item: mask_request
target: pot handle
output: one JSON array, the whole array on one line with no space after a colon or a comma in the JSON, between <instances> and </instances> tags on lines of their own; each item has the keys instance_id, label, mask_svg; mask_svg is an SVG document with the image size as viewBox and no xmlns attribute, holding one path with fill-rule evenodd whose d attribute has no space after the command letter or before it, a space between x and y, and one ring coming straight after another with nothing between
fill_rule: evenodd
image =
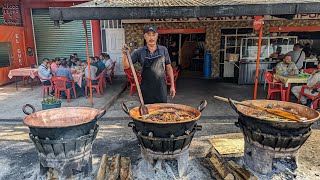
<instances>
[{"instance_id":1,"label":"pot handle","mask_svg":"<svg viewBox=\"0 0 320 180\"><path fill-rule=\"evenodd\" d=\"M233 109L239 114L239 112L236 105L235 104L231 98L228 98L228 101L230 105L232 108Z\"/></svg>"},{"instance_id":2,"label":"pot handle","mask_svg":"<svg viewBox=\"0 0 320 180\"><path fill-rule=\"evenodd\" d=\"M106 111L107 110L102 110L102 111L98 113L95 117L95 119L99 119L103 116L105 115Z\"/></svg>"},{"instance_id":3,"label":"pot handle","mask_svg":"<svg viewBox=\"0 0 320 180\"><path fill-rule=\"evenodd\" d=\"M31 105L31 104L27 104L22 107L22 111L27 115L30 115L32 113L35 113L35 109L34 106ZM30 107L32 110L32 112L31 113L27 111L26 108L26 107Z\"/></svg>"},{"instance_id":4,"label":"pot handle","mask_svg":"<svg viewBox=\"0 0 320 180\"><path fill-rule=\"evenodd\" d=\"M205 109L207 105L207 101L205 100L201 101L201 102L197 109L201 112Z\"/></svg>"},{"instance_id":5,"label":"pot handle","mask_svg":"<svg viewBox=\"0 0 320 180\"><path fill-rule=\"evenodd\" d=\"M128 125L128 127L133 127L131 128L135 127L135 126L134 122L129 122Z\"/></svg>"},{"instance_id":6,"label":"pot handle","mask_svg":"<svg viewBox=\"0 0 320 180\"><path fill-rule=\"evenodd\" d=\"M195 130L200 131L202 130L202 125L195 124L197 125L193 126L195 127Z\"/></svg>"},{"instance_id":7,"label":"pot handle","mask_svg":"<svg viewBox=\"0 0 320 180\"><path fill-rule=\"evenodd\" d=\"M121 106L124 112L129 115L129 110L125 104L126 103L121 103Z\"/></svg>"}]
</instances>

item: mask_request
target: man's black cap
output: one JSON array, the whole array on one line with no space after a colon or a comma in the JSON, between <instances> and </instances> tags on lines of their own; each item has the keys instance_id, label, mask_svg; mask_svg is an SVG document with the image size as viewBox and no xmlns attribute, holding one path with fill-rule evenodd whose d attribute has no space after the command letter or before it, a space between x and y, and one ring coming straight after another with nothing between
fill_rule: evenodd
<instances>
[{"instance_id":1,"label":"man's black cap","mask_svg":"<svg viewBox=\"0 0 320 180\"><path fill-rule=\"evenodd\" d=\"M150 25L145 28L144 33L145 33L149 31L154 31L156 34L158 32L157 28L153 26Z\"/></svg>"}]
</instances>

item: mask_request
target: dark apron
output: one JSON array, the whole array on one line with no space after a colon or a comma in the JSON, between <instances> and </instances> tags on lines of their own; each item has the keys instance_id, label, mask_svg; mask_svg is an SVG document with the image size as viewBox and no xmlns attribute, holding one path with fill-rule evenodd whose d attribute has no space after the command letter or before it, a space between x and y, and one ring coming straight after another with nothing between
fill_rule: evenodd
<instances>
[{"instance_id":1,"label":"dark apron","mask_svg":"<svg viewBox=\"0 0 320 180\"><path fill-rule=\"evenodd\" d=\"M145 104L162 103L166 103L167 101L167 90L166 81L165 64L165 60L164 56L157 56L149 58L147 56L143 64L142 73L141 89L143 97Z\"/></svg>"}]
</instances>

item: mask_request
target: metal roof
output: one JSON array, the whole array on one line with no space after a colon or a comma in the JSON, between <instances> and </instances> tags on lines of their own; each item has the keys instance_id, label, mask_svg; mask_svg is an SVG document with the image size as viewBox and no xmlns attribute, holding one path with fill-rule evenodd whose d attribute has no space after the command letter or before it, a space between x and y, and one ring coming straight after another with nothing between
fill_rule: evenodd
<instances>
[{"instance_id":1,"label":"metal roof","mask_svg":"<svg viewBox=\"0 0 320 180\"><path fill-rule=\"evenodd\" d=\"M272 4L295 3L306 3L319 2L319 0L285 0L287 1L281 0L94 0L89 2L74 6L75 7L161 7L184 6L210 6L229 5L233 5L256 4L261 4L259 5L268 4Z\"/></svg>"},{"instance_id":2,"label":"metal roof","mask_svg":"<svg viewBox=\"0 0 320 180\"><path fill-rule=\"evenodd\" d=\"M320 0L96 0L70 7L59 8L59 7L50 8L50 16L52 20L62 20L107 19L141 19L164 18L191 18L204 17L227 16L239 16L244 15L248 16L261 15L290 15L299 14L320 13Z\"/></svg>"}]
</instances>

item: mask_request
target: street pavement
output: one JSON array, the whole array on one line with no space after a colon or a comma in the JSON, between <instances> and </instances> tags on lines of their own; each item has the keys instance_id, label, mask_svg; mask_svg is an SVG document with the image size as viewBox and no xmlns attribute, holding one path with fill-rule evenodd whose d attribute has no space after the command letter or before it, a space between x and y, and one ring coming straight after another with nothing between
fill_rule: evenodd
<instances>
[{"instance_id":1,"label":"street pavement","mask_svg":"<svg viewBox=\"0 0 320 180\"><path fill-rule=\"evenodd\" d=\"M202 100L208 100L208 107L202 113L202 117L197 123L203 126L202 131L197 132L193 141L190 147L190 159L194 159L204 157L209 151L211 146L207 139L215 135L230 133L240 133L240 130L234 124L237 119L237 114L231 109L229 104L214 99L213 96L216 95L232 98L236 100L240 100L252 99L253 93L253 85L240 86L232 83L217 82L213 80L195 79L185 79L183 78L178 80L177 87L177 95L174 99L168 98L168 102L197 107ZM39 165L37 157L37 153L32 142L28 136L29 129L22 123L22 119L25 115L21 111L21 106L27 103L36 105L36 109L40 110L40 105L41 95L33 92L41 92L36 88L32 91L26 88L21 88L16 92L12 86L11 89L0 93L1 103L1 107L6 106L3 112L3 108L0 113L5 115L0 117L0 179L35 179L39 170ZM122 95L108 111L104 117L98 121L100 128L98 135L93 147L93 167L92 178L96 172L100 159L103 154L113 155L118 153L122 155L130 157L134 164L141 158L138 144L135 136L128 124L131 118L122 111L120 104L124 101L130 109L139 105L138 98L136 93L131 97L127 89ZM103 107L105 102L112 97L108 96L108 92L116 91L116 82L115 85L108 86L107 93L101 98L94 98L95 108ZM84 98L85 99L77 101L73 100L75 106L88 106L88 99ZM259 89L258 97L262 99L266 97L266 93L260 86ZM71 104L63 102L63 106L70 106ZM122 81L117 85L121 87Z\"/></svg>"}]
</instances>

